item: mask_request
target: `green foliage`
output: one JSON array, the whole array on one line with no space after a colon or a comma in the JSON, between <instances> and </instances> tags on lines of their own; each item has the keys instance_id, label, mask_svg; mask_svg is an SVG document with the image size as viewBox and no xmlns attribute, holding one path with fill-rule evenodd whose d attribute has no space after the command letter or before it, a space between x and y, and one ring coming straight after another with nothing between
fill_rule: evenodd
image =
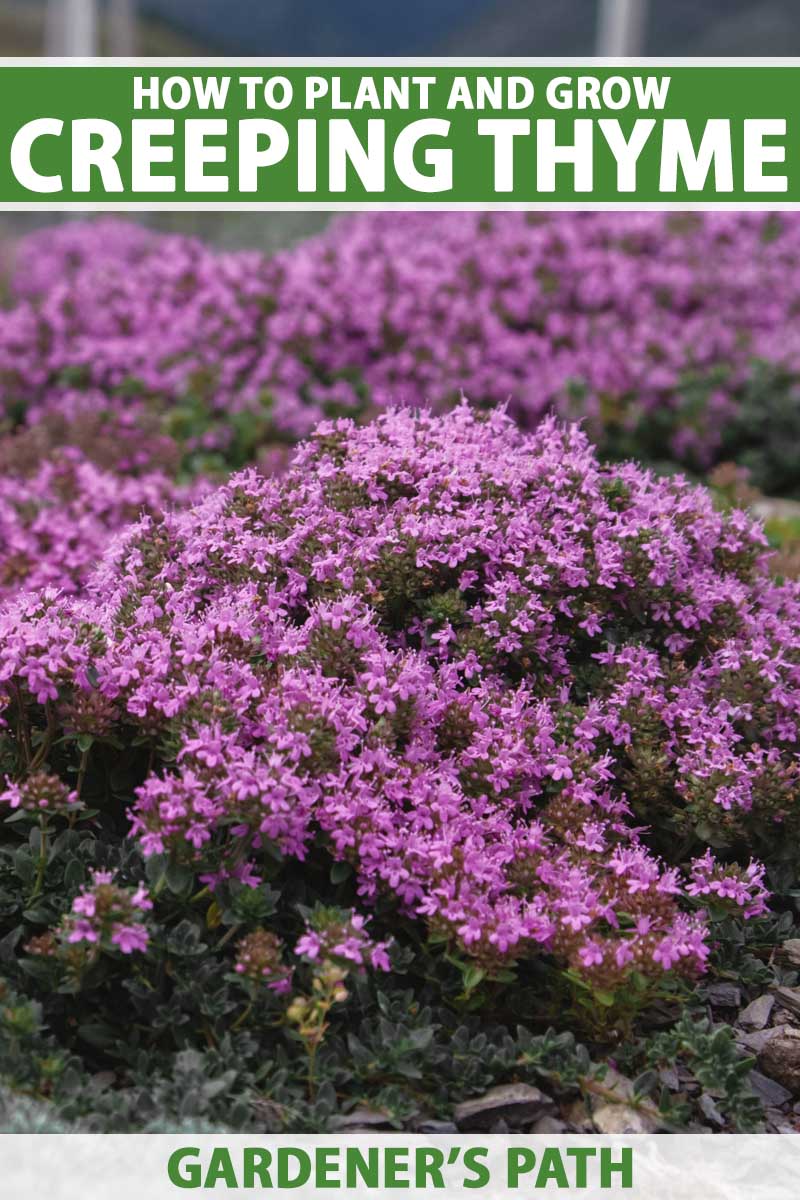
<instances>
[{"instance_id":1,"label":"green foliage","mask_svg":"<svg viewBox=\"0 0 800 1200\"><path fill-rule=\"evenodd\" d=\"M719 1114L735 1132L753 1132L758 1130L761 1118L760 1102L752 1092L747 1078L755 1060L740 1056L731 1031L727 1026L714 1027L709 1018L696 1018L686 1011L673 1028L653 1037L646 1049L645 1060L649 1067L679 1064L687 1067L703 1091L700 1095L712 1099ZM675 1105L666 1091L662 1097L662 1111L681 1123L690 1116L690 1106L684 1101Z\"/></svg>"},{"instance_id":2,"label":"green foliage","mask_svg":"<svg viewBox=\"0 0 800 1200\"><path fill-rule=\"evenodd\" d=\"M195 1046L157 1057L143 1049L116 1045L100 1023L83 1023L78 1040L84 1043L84 1056L63 1053L44 1026L41 1006L2 983L0 1078L15 1094L24 1094L32 1103L24 1110L32 1128L78 1127L100 1131L178 1127L199 1122L213 1128L318 1131L335 1126L336 1119L362 1104L383 1112L388 1123L398 1126L432 1116L449 1117L456 1102L509 1080L544 1080L560 1092L576 1091L581 1080L594 1072L587 1050L568 1033L534 1036L523 1028L512 1031L471 1018L462 1021L449 1010L420 1004L411 990L376 991L368 979L360 980L356 1002L362 1017L349 1027L347 1018L335 1021L318 1061L319 1088L309 1100L304 1060L291 1038L246 1032L213 1033L221 1026L207 1015L209 1007L201 995L206 979L199 980L194 1022L209 1035ZM161 1009L160 1042L171 1019L186 1013L187 994L182 1003ZM115 1063L115 1079L106 1071L89 1071L102 1060ZM193 1039L184 1022L184 1037Z\"/></svg>"},{"instance_id":3,"label":"green foliage","mask_svg":"<svg viewBox=\"0 0 800 1200\"><path fill-rule=\"evenodd\" d=\"M291 945L303 930L303 918L324 897L348 906L355 900L353 872L331 862L322 845L311 854L301 875L275 855L267 882L254 889L230 882L211 893L186 865L160 855L143 862L136 846L121 836L124 818L92 808L51 820L38 895L31 904L41 849L41 828L34 814L14 815L5 822L0 865L0 1085L26 1101L15 1114L13 1128L113 1131L190 1128L324 1130L361 1104L380 1109L395 1127L433 1117L449 1119L457 1102L507 1080L548 1080L552 1088L576 1091L581 1077L594 1071L588 1051L569 1033L538 1032L515 1024L510 1012L494 1014L496 985L474 975L474 965L446 955L444 947L420 942L419 931L388 908L374 920L376 931L394 934L393 973L377 987L372 975L354 975L347 1001L333 1005L315 1066L315 1088L310 1095L305 1047L286 1015L286 1000L264 988L256 1002L232 969L237 941L265 923ZM154 902L147 955L101 954L81 972L70 972L59 958L36 950L98 868L112 871L122 887L146 879ZM312 993L313 971L301 965L296 970L295 993ZM96 766L86 774L87 795L100 786ZM123 787L123 755L115 770Z\"/></svg>"},{"instance_id":4,"label":"green foliage","mask_svg":"<svg viewBox=\"0 0 800 1200\"><path fill-rule=\"evenodd\" d=\"M52 820L39 894L30 904L41 849L40 826L30 813L7 820L0 856L0 1086L23 1104L0 1106L0 1128L103 1131L202 1129L316 1131L335 1128L346 1114L364 1106L380 1111L392 1128L414 1127L426 1119L451 1120L456 1104L503 1082L532 1082L566 1104L603 1073L602 1062L609 1054L636 1079L643 1098L649 1098L656 1068L680 1063L713 1098L729 1129L756 1128L760 1108L745 1086L750 1064L738 1059L730 1037L686 1016L653 1039L646 1034L654 1012L678 1012L692 997L690 985L673 982L673 991L631 988L626 996L604 996L546 963L518 967L515 979L494 980L434 938L427 941L387 903L374 917L375 934L394 936L391 976L354 975L345 1001L332 1005L314 1067L314 1087L310 1092L306 1048L286 1014L287 1000L264 988L256 1000L231 968L240 938L265 925L293 945L303 928L303 918L324 898L348 907L356 900L352 870L331 862L323 845L314 848L300 874L276 854L268 867L269 881L255 888L227 882L211 893L186 865L159 855L143 863L135 845L121 837L122 821L92 809ZM147 955L101 955L84 973L71 976L55 959L29 951L63 915L96 868L112 870L123 886L146 878L155 904ZM794 929L790 911L749 922L727 919L719 923L711 977L736 980L756 994L777 976L765 960ZM663 1093L663 1120L676 1129L702 1118L695 1095ZM771 882L791 908L793 871L789 863ZM313 994L311 968L297 967L293 994ZM590 1038L590 1049L575 1040L580 1030ZM782 971L779 981L793 983L794 976Z\"/></svg>"},{"instance_id":5,"label":"green foliage","mask_svg":"<svg viewBox=\"0 0 800 1200\"><path fill-rule=\"evenodd\" d=\"M800 439L800 394L797 376L775 364L755 363L730 421L726 426L720 459L735 461L749 471L752 484L767 495L800 496L797 449Z\"/></svg>"}]
</instances>

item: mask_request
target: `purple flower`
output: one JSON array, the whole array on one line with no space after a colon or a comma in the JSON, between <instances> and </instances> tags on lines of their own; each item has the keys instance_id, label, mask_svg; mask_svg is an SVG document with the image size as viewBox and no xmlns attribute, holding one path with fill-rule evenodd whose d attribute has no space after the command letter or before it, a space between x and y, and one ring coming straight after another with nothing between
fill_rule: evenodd
<instances>
[{"instance_id":1,"label":"purple flower","mask_svg":"<svg viewBox=\"0 0 800 1200\"><path fill-rule=\"evenodd\" d=\"M141 925L126 926L122 925L115 926L111 935L111 942L119 948L123 954L130 954L137 951L144 952L147 948L149 938L148 931Z\"/></svg>"},{"instance_id":2,"label":"purple flower","mask_svg":"<svg viewBox=\"0 0 800 1200\"><path fill-rule=\"evenodd\" d=\"M33 699L43 689L57 692L56 720L112 735L119 726L153 749L153 761L131 805L132 833L144 851L188 860L210 886L232 879L253 886L274 850L299 864L320 845L352 871L361 912L315 916L295 948L316 969L327 957L338 969L387 968L390 956L368 931L363 915L388 905L457 954L473 957L490 971L545 953L569 967L622 986L630 972L702 971L708 954L708 922L721 905L751 916L767 903L761 868L721 866L708 855L684 872L653 854L649 824L662 821L738 831L795 821L800 719L800 587L771 581L763 556L763 531L746 517L719 512L709 494L678 477L658 477L631 463L604 465L581 429L548 418L526 434L501 410L479 413L465 402L444 416L398 408L363 426L344 418L319 424L280 479L245 469L191 508L143 518L117 537L78 596L25 592L0 609L0 694L8 708L23 695L33 721L42 721ZM147 926L147 896L96 875L92 924L106 950L116 928ZM278 953L259 985L285 978ZM602 629L586 636L591 613Z\"/></svg>"},{"instance_id":3,"label":"purple flower","mask_svg":"<svg viewBox=\"0 0 800 1200\"><path fill-rule=\"evenodd\" d=\"M98 942L100 936L98 932L88 920L79 920L72 923L70 927L67 939L69 943L76 943L84 941L92 943Z\"/></svg>"},{"instance_id":4,"label":"purple flower","mask_svg":"<svg viewBox=\"0 0 800 1200\"><path fill-rule=\"evenodd\" d=\"M793 214L732 213L702 215L678 229L670 214L553 214L532 223L526 213L371 214L338 221L326 233L271 259L253 252L218 252L189 237L161 235L115 219L78 223L36 233L17 248L13 307L0 313L0 367L22 428L0 438L0 592L53 584L77 592L103 548L137 515L190 501L192 492L176 481L185 462L238 453L234 421L263 422L263 397L270 396L270 431L256 451L269 470L285 466L285 441L301 441L328 411L370 415L397 403L447 410L465 393L482 409L505 405L523 428L535 429L549 413L580 420L603 452L641 435L645 450L655 414L666 431L662 453L701 470L717 460L759 362L796 374L800 349L795 329L794 267L800 258L800 223ZM439 561L466 580L473 569L468 549L455 537L442 549ZM656 542L642 567L654 587L667 584L671 565ZM666 636L680 653L683 623L700 619L692 604L675 606ZM162 606L154 595L136 605L130 620L144 630L158 625ZM395 482L376 477L362 481L370 503L386 503ZM613 588L620 575L611 555L595 584ZM582 627L591 638L600 636L599 615L581 612ZM441 490L444 506L463 494L455 474ZM561 568L577 587L585 566L564 558ZM265 548L253 547L254 571L264 574ZM430 636L446 646L450 635L444 621ZM553 608L566 615L572 599L560 596ZM197 419L184 429L187 398ZM40 701L56 698L43 680Z\"/></svg>"}]
</instances>

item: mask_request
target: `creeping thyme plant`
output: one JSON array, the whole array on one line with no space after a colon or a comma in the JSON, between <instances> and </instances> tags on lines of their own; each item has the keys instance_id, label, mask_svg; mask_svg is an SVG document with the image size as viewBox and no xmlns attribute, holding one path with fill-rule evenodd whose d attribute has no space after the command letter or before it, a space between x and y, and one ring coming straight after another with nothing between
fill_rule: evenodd
<instances>
[{"instance_id":1,"label":"creeping thyme plant","mask_svg":"<svg viewBox=\"0 0 800 1200\"><path fill-rule=\"evenodd\" d=\"M735 979L745 1001L774 982L796 983L774 948L792 935L797 863L800 693L800 584L778 581L763 528L743 509L760 489L797 494L797 271L800 225L791 215L362 215L274 258L218 250L120 222L72 223L22 242L0 330L0 1118L24 1096L36 1128L336 1129L365 1111L399 1129L452 1121L458 1103L501 1083L538 1083L565 1113L614 1089L603 1078L609 1061L638 1079L632 1093L669 1128L697 1126L711 1110L726 1129L759 1127L746 1058L707 1015L715 983ZM691 1085L659 1100L653 1081L676 1061ZM727 461L716 473L717 497L689 480Z\"/></svg>"},{"instance_id":2,"label":"creeping thyme plant","mask_svg":"<svg viewBox=\"0 0 800 1200\"><path fill-rule=\"evenodd\" d=\"M271 1128L324 1125L342 1104L376 1100L400 1122L420 1096L399 1065L371 1059L373 1073L348 1075L339 1040L377 1005L413 1018L433 1003L485 1028L523 1026L534 1050L517 1050L489 1073L497 1081L542 1076L553 1020L601 1048L632 1038L650 1005L684 1004L713 965L724 922L763 921L769 900L762 858L797 837L797 724L800 707L800 590L768 576L763 532L742 511L719 512L704 489L627 464L604 465L582 430L547 419L529 435L500 410L481 415L464 402L445 416L394 409L362 427L345 418L320 423L279 476L246 469L190 507L144 517L117 536L75 597L47 587L9 599L0 616L4 770L3 959L13 985L43 1007L48 1031L85 1071L112 1072L121 1112L152 1054L205 1054L221 1094L239 1085ZM583 1087L593 1071L572 1048L555 1075ZM431 1047L448 1020L438 1015L408 1037ZM91 1109L86 1083L75 1081L74 1110ZM447 1106L435 1089L424 1103L439 1113ZM239 1084L229 1057L252 1075Z\"/></svg>"},{"instance_id":3,"label":"creeping thyme plant","mask_svg":"<svg viewBox=\"0 0 800 1200\"><path fill-rule=\"evenodd\" d=\"M254 461L269 472L283 468L292 446L322 419L346 414L364 420L393 404L427 405L444 412L466 394L479 409L506 404L517 423L531 429L550 413L580 421L603 455L703 473L719 462L736 461L754 485L770 495L800 495L797 308L800 223L790 214L391 214L364 215L336 223L325 233L271 259L254 252L217 252L192 238L160 234L118 221L74 223L32 235L17 250L10 307L0 314L0 594L26 586L79 587L109 537L140 513L190 501L207 480Z\"/></svg>"}]
</instances>

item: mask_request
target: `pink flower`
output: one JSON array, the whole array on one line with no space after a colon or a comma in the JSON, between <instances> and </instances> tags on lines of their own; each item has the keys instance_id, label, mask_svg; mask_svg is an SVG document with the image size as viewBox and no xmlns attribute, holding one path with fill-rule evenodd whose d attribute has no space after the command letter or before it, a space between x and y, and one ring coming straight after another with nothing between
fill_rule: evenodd
<instances>
[{"instance_id":1,"label":"pink flower","mask_svg":"<svg viewBox=\"0 0 800 1200\"><path fill-rule=\"evenodd\" d=\"M72 911L88 918L95 916L96 906L96 897L90 892L77 896L72 905Z\"/></svg>"},{"instance_id":2,"label":"pink flower","mask_svg":"<svg viewBox=\"0 0 800 1200\"><path fill-rule=\"evenodd\" d=\"M579 958L584 967L588 968L597 965L602 965L604 957L603 951L599 944L592 941L585 944L579 951Z\"/></svg>"},{"instance_id":3,"label":"pink flower","mask_svg":"<svg viewBox=\"0 0 800 1200\"><path fill-rule=\"evenodd\" d=\"M142 925L127 926L119 925L114 928L110 940L126 955L135 952L143 952L147 949L149 938L147 930Z\"/></svg>"},{"instance_id":4,"label":"pink flower","mask_svg":"<svg viewBox=\"0 0 800 1200\"><path fill-rule=\"evenodd\" d=\"M190 507L145 516L117 536L78 595L26 591L0 609L0 691L22 697L34 729L43 728L34 697L44 684L56 686L55 721L134 736L156 750L131 803L132 835L143 851L187 863L212 888L233 882L254 888L274 855L299 865L324 845L337 875L348 877L361 911L315 909L295 948L313 975L326 960L342 973L390 966L390 955L364 914L393 911L448 950L498 973L514 961L551 953L572 970L597 971L623 987L631 970L702 972L718 907L746 917L767 903L761 870L702 859L684 871L656 856L672 809L685 821L746 831L794 810L798 741L784 736L800 723L800 591L771 581L759 556L763 537L752 521L720 512L707 492L678 477L651 474L632 463L604 463L581 428L538 413L535 432L525 433L498 407L479 412L464 402L445 415L404 406L366 422L340 418L316 426L279 478L244 469ZM92 929L101 952L145 945L151 901L144 886L121 887L105 872L96 875L63 929ZM246 987L266 989L287 978L283 952L262 929L260 943L241 949ZM297 381L293 360L274 408L295 404L318 380ZM581 622L595 612L608 638L590 646ZM603 378L628 369L604 350ZM497 310L498 336L511 336L506 307ZM603 278L594 277L581 296L602 297ZM149 384L172 387L157 362Z\"/></svg>"},{"instance_id":5,"label":"pink flower","mask_svg":"<svg viewBox=\"0 0 800 1200\"><path fill-rule=\"evenodd\" d=\"M85 941L93 943L99 941L99 934L87 920L80 920L73 923L68 936L69 943L75 943Z\"/></svg>"},{"instance_id":6,"label":"pink flower","mask_svg":"<svg viewBox=\"0 0 800 1200\"><path fill-rule=\"evenodd\" d=\"M131 897L131 903L134 907L144 911L153 909L153 903L149 896L147 889L144 885L140 885Z\"/></svg>"}]
</instances>

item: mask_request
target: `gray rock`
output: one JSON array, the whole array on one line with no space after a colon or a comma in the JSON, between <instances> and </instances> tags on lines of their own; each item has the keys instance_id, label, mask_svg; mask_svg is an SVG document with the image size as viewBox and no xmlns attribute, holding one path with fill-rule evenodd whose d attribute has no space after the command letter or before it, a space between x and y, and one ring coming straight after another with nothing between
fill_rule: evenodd
<instances>
[{"instance_id":1,"label":"gray rock","mask_svg":"<svg viewBox=\"0 0 800 1200\"><path fill-rule=\"evenodd\" d=\"M590 1133L594 1132L594 1127L585 1102L583 1099L577 1099L571 1104L564 1114L571 1131L582 1133Z\"/></svg>"},{"instance_id":2,"label":"gray rock","mask_svg":"<svg viewBox=\"0 0 800 1200\"><path fill-rule=\"evenodd\" d=\"M800 1095L800 1030L783 1026L766 1044L758 1057L758 1064L761 1071L771 1079L778 1082L793 1095Z\"/></svg>"},{"instance_id":3,"label":"gray rock","mask_svg":"<svg viewBox=\"0 0 800 1200\"><path fill-rule=\"evenodd\" d=\"M768 1132L782 1134L797 1134L797 1130L789 1121L784 1113L780 1109L774 1108L766 1108L765 1113L766 1128Z\"/></svg>"},{"instance_id":4,"label":"gray rock","mask_svg":"<svg viewBox=\"0 0 800 1200\"><path fill-rule=\"evenodd\" d=\"M457 1129L456 1125L450 1121L434 1119L427 1119L414 1126L415 1131L421 1134L432 1135L443 1135L456 1133Z\"/></svg>"},{"instance_id":5,"label":"gray rock","mask_svg":"<svg viewBox=\"0 0 800 1200\"><path fill-rule=\"evenodd\" d=\"M773 993L778 1004L793 1013L800 1014L800 989L781 986L773 988Z\"/></svg>"},{"instance_id":6,"label":"gray rock","mask_svg":"<svg viewBox=\"0 0 800 1200\"><path fill-rule=\"evenodd\" d=\"M660 1127L660 1120L650 1104L635 1105L631 1103L634 1093L632 1081L611 1067L606 1073L603 1082L604 1095L591 1098L591 1115L594 1126L598 1132L608 1134L625 1134L652 1133ZM612 1099L609 1092L619 1099Z\"/></svg>"},{"instance_id":7,"label":"gray rock","mask_svg":"<svg viewBox=\"0 0 800 1200\"><path fill-rule=\"evenodd\" d=\"M659 1121L643 1110L624 1103L602 1102L592 1111L592 1120L597 1131L604 1134L633 1134L654 1133L659 1127Z\"/></svg>"},{"instance_id":8,"label":"gray rock","mask_svg":"<svg viewBox=\"0 0 800 1200\"><path fill-rule=\"evenodd\" d=\"M552 1099L533 1086L518 1083L492 1088L483 1096L465 1101L456 1107L454 1115L455 1123L461 1131L486 1131L494 1129L500 1120L512 1127L518 1127L529 1124L552 1110L554 1106Z\"/></svg>"},{"instance_id":9,"label":"gray rock","mask_svg":"<svg viewBox=\"0 0 800 1200\"><path fill-rule=\"evenodd\" d=\"M673 1091L677 1091L680 1086L680 1081L677 1070L673 1067L666 1067L659 1070L659 1079L662 1085Z\"/></svg>"},{"instance_id":10,"label":"gray rock","mask_svg":"<svg viewBox=\"0 0 800 1200\"><path fill-rule=\"evenodd\" d=\"M748 1033L738 1029L734 1031L737 1044L748 1054L759 1055L770 1041L782 1031L780 1028L769 1028Z\"/></svg>"},{"instance_id":11,"label":"gray rock","mask_svg":"<svg viewBox=\"0 0 800 1200\"><path fill-rule=\"evenodd\" d=\"M360 1130L381 1129L390 1130L394 1128L387 1114L383 1111L360 1107L345 1115L334 1118L331 1122L331 1126L339 1130L351 1132Z\"/></svg>"},{"instance_id":12,"label":"gray rock","mask_svg":"<svg viewBox=\"0 0 800 1200\"><path fill-rule=\"evenodd\" d=\"M698 1106L707 1120L716 1125L721 1127L725 1124L725 1120L718 1108L712 1096L707 1093L703 1093L698 1100Z\"/></svg>"},{"instance_id":13,"label":"gray rock","mask_svg":"<svg viewBox=\"0 0 800 1200\"><path fill-rule=\"evenodd\" d=\"M795 938L786 940L782 944L782 950L791 965L800 967L800 939Z\"/></svg>"},{"instance_id":14,"label":"gray rock","mask_svg":"<svg viewBox=\"0 0 800 1200\"><path fill-rule=\"evenodd\" d=\"M537 1120L530 1128L529 1132L533 1134L544 1135L553 1135L562 1133L568 1131L568 1126L564 1121L549 1115L545 1115Z\"/></svg>"},{"instance_id":15,"label":"gray rock","mask_svg":"<svg viewBox=\"0 0 800 1200\"><path fill-rule=\"evenodd\" d=\"M738 1020L739 1026L747 1030L755 1031L764 1029L767 1024L775 1002L775 997L769 993L765 993L752 1001L741 1013Z\"/></svg>"},{"instance_id":16,"label":"gray rock","mask_svg":"<svg viewBox=\"0 0 800 1200\"><path fill-rule=\"evenodd\" d=\"M751 1070L750 1077L750 1085L762 1104L771 1108L778 1108L792 1098L792 1092L787 1092L786 1088L776 1083L774 1079L769 1079L758 1070Z\"/></svg>"},{"instance_id":17,"label":"gray rock","mask_svg":"<svg viewBox=\"0 0 800 1200\"><path fill-rule=\"evenodd\" d=\"M724 983L717 983L709 987L707 993L709 1001L713 1006L718 1007L734 1008L738 1009L741 1003L741 993L739 988L732 984Z\"/></svg>"}]
</instances>

